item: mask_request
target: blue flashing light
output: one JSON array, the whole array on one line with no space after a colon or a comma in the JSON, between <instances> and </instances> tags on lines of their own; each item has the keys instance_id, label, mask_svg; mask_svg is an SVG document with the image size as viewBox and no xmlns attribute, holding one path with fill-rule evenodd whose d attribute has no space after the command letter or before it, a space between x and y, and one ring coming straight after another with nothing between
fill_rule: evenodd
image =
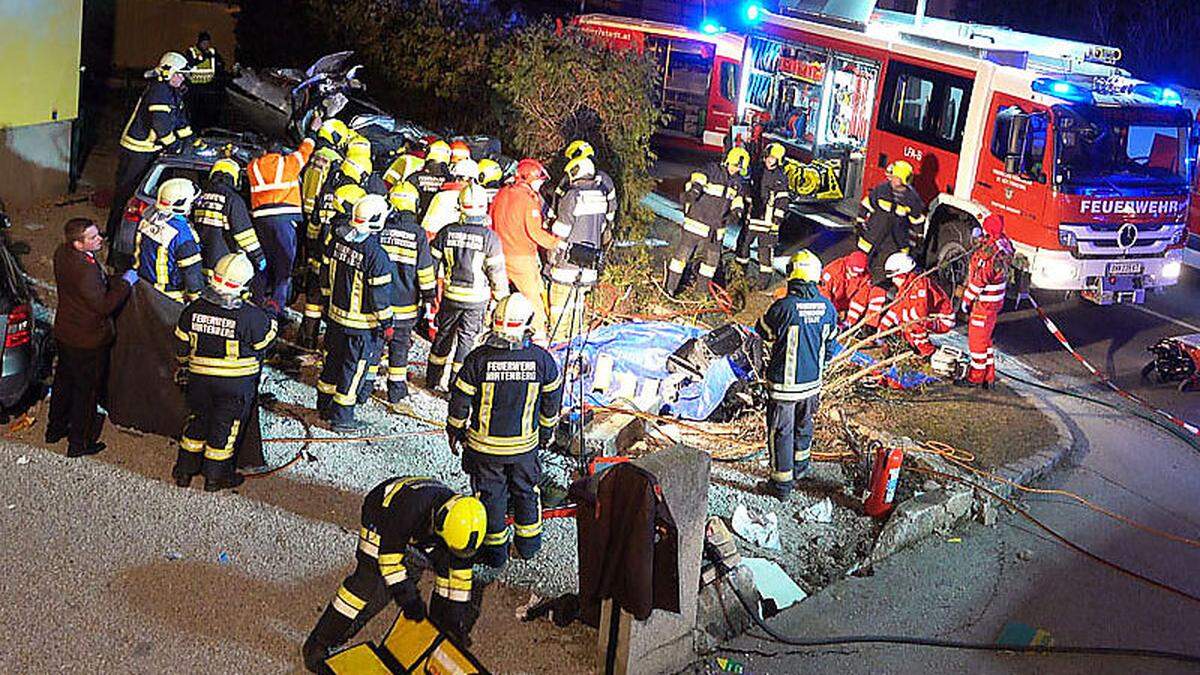
<instances>
[{"instance_id":1,"label":"blue flashing light","mask_svg":"<svg viewBox=\"0 0 1200 675\"><path fill-rule=\"evenodd\" d=\"M1182 97L1178 92L1170 88L1163 88L1160 95L1159 100L1162 105L1172 105L1177 106L1182 105Z\"/></svg>"},{"instance_id":2,"label":"blue flashing light","mask_svg":"<svg viewBox=\"0 0 1200 675\"><path fill-rule=\"evenodd\" d=\"M1078 103L1090 104L1095 102L1091 89L1067 81L1044 78L1037 78L1031 85L1033 91Z\"/></svg>"},{"instance_id":3,"label":"blue flashing light","mask_svg":"<svg viewBox=\"0 0 1200 675\"><path fill-rule=\"evenodd\" d=\"M725 28L718 22L712 19L704 19L700 25L700 32L711 35L724 32Z\"/></svg>"},{"instance_id":4,"label":"blue flashing light","mask_svg":"<svg viewBox=\"0 0 1200 675\"><path fill-rule=\"evenodd\" d=\"M1183 103L1181 94L1177 90L1148 83L1143 83L1134 86L1132 92L1135 94L1149 99L1160 105L1167 106L1182 106Z\"/></svg>"},{"instance_id":5,"label":"blue flashing light","mask_svg":"<svg viewBox=\"0 0 1200 675\"><path fill-rule=\"evenodd\" d=\"M743 17L747 23L757 23L763 19L763 8L761 4L757 2L749 2L743 6Z\"/></svg>"}]
</instances>

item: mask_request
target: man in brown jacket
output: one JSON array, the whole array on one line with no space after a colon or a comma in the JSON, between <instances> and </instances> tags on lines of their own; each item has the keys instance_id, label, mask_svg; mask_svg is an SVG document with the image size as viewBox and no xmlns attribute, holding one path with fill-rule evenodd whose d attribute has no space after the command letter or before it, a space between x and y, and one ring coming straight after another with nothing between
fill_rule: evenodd
<instances>
[{"instance_id":1,"label":"man in brown jacket","mask_svg":"<svg viewBox=\"0 0 1200 675\"><path fill-rule=\"evenodd\" d=\"M58 296L58 304L53 329L58 357L54 376L50 408L45 440L49 443L56 443L65 437L69 439L68 458L98 453L106 446L97 440L100 430L97 420L97 405L108 367L109 351L115 336L113 316L127 297L137 278L136 269L117 277L108 277L94 256L104 242L95 223L85 218L73 218L64 225L64 242L54 253L53 264Z\"/></svg>"}]
</instances>

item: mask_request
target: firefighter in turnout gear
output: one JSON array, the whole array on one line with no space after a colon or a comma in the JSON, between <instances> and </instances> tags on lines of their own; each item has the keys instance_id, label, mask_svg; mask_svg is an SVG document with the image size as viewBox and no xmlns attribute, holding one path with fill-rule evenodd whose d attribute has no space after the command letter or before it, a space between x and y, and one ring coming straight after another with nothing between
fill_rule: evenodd
<instances>
[{"instance_id":1,"label":"firefighter in turnout gear","mask_svg":"<svg viewBox=\"0 0 1200 675\"><path fill-rule=\"evenodd\" d=\"M205 191L197 198L193 207L193 220L199 239L203 268L206 275L210 275L217 262L228 254L239 250L245 252L256 270L262 273L266 268L266 260L255 231L245 202L238 190L241 169L235 160L224 158L215 162L211 169Z\"/></svg>"},{"instance_id":2,"label":"firefighter in turnout gear","mask_svg":"<svg viewBox=\"0 0 1200 675\"><path fill-rule=\"evenodd\" d=\"M252 160L247 167L250 187L252 215L256 229L261 237L267 263L265 276L264 307L278 319L282 318L290 297L292 275L297 251L297 232L303 225L300 173L315 150L313 139L305 138L298 149L290 153L268 152Z\"/></svg>"},{"instance_id":3,"label":"firefighter in turnout gear","mask_svg":"<svg viewBox=\"0 0 1200 675\"><path fill-rule=\"evenodd\" d=\"M418 190L409 183L402 180L389 191L388 199L392 208L380 236L381 245L393 264L393 308L394 333L388 345L387 374L387 399L393 410L409 395L407 380L408 353L412 343L412 332L421 313L421 307L435 301L437 291L436 277L428 239L416 219L416 209L419 198Z\"/></svg>"},{"instance_id":4,"label":"firefighter in turnout gear","mask_svg":"<svg viewBox=\"0 0 1200 675\"><path fill-rule=\"evenodd\" d=\"M703 279L711 281L717 273L726 226L741 220L744 208L744 187L742 177L749 167L749 155L743 148L735 147L728 152L723 162L719 164L715 162L692 174L683 194L684 219L666 272L665 289L672 298L682 290L686 270L693 260L699 259L698 273Z\"/></svg>"},{"instance_id":5,"label":"firefighter in turnout gear","mask_svg":"<svg viewBox=\"0 0 1200 675\"><path fill-rule=\"evenodd\" d=\"M867 272L867 255L860 250L856 250L832 261L824 267L819 287L822 294L832 302L842 323L851 325L856 324L866 311L868 306L871 286L870 276ZM883 301L886 296L880 296L879 300Z\"/></svg>"},{"instance_id":6,"label":"firefighter in turnout gear","mask_svg":"<svg viewBox=\"0 0 1200 675\"><path fill-rule=\"evenodd\" d=\"M618 197L613 180L606 172L596 167L594 177L606 199L606 218L609 225L615 222L615 218L618 205ZM595 151L591 144L583 140L574 140L565 148L564 155L568 166L576 160L587 159L595 163ZM570 187L572 181L569 170L564 169L564 174L555 188L552 212L557 213L560 201Z\"/></svg>"},{"instance_id":7,"label":"firefighter in turnout gear","mask_svg":"<svg viewBox=\"0 0 1200 675\"><path fill-rule=\"evenodd\" d=\"M105 234L110 243L109 262L120 272L133 265L126 249L114 256L114 250L118 243L118 228L129 199L133 196L138 184L159 153L164 150L177 151L184 140L193 134L184 104L182 90L187 70L187 59L177 52L166 52L152 73L153 80L138 100L122 133L113 197Z\"/></svg>"},{"instance_id":8,"label":"firefighter in turnout gear","mask_svg":"<svg viewBox=\"0 0 1200 675\"><path fill-rule=\"evenodd\" d=\"M433 198L441 189L443 184L451 179L449 163L451 157L450 146L442 140L431 142L426 153L424 165L418 170L412 173L407 180L416 187L420 195L417 214L419 218L423 219Z\"/></svg>"},{"instance_id":9,"label":"firefighter in turnout gear","mask_svg":"<svg viewBox=\"0 0 1200 675\"><path fill-rule=\"evenodd\" d=\"M322 262L333 232L335 220L345 224L354 205L366 192L366 186L373 170L370 145L365 139L353 138L347 142L345 158L336 171L325 180L316 202L315 210L306 225L305 248L308 259L306 265L304 315L298 337L301 346L310 349L316 348L324 306L324 297L321 292Z\"/></svg>"},{"instance_id":10,"label":"firefighter in turnout gear","mask_svg":"<svg viewBox=\"0 0 1200 675\"><path fill-rule=\"evenodd\" d=\"M163 182L158 191L156 204L144 213L138 227L135 240L134 269L138 271L138 276L172 299L181 302L192 299L199 294L203 287L202 259L197 236L187 218L199 191L189 179L175 178Z\"/></svg>"},{"instance_id":11,"label":"firefighter in turnout gear","mask_svg":"<svg viewBox=\"0 0 1200 675\"><path fill-rule=\"evenodd\" d=\"M752 173L750 192L751 200L748 223L740 230L737 242L736 259L745 269L749 276L752 244L757 248L757 271L759 288L769 287L773 270L772 263L775 247L778 242L781 224L786 216L790 195L787 177L784 173L782 163L785 156L785 149L781 143L770 143L766 147L761 163Z\"/></svg>"},{"instance_id":12,"label":"firefighter in turnout gear","mask_svg":"<svg viewBox=\"0 0 1200 675\"><path fill-rule=\"evenodd\" d=\"M355 205L348 225L338 227L327 249L322 268L322 291L326 298L329 325L324 342L324 363L317 385L317 411L335 432L355 431L364 425L354 418L355 407L367 400L373 388L373 375L379 364L383 344L392 340L393 265L380 244L378 235L388 215L388 205L384 196L366 195Z\"/></svg>"},{"instance_id":13,"label":"firefighter in turnout gear","mask_svg":"<svg viewBox=\"0 0 1200 675\"><path fill-rule=\"evenodd\" d=\"M384 183L390 188L403 181L408 181L413 174L422 169L425 164L425 159L410 152L405 152L397 157L386 170L383 176Z\"/></svg>"},{"instance_id":14,"label":"firefighter in turnout gear","mask_svg":"<svg viewBox=\"0 0 1200 675\"><path fill-rule=\"evenodd\" d=\"M185 384L189 414L179 445L177 460L172 472L177 486L187 487L196 474L203 472L206 492L239 486L245 479L234 471L235 453L241 427L249 418L256 402L262 361L276 337L276 324L264 311L243 299L246 286L254 274L254 267L243 252L225 255L215 265L206 290L183 309L176 327L180 374L177 379Z\"/></svg>"},{"instance_id":15,"label":"firefighter in turnout gear","mask_svg":"<svg viewBox=\"0 0 1200 675\"><path fill-rule=\"evenodd\" d=\"M469 185L478 184L479 168L475 161L468 158L459 161L450 167L452 179L442 184L441 188L433 197L421 220L421 225L431 239L442 228L461 219L459 208L459 197L462 189Z\"/></svg>"},{"instance_id":16,"label":"firefighter in turnout gear","mask_svg":"<svg viewBox=\"0 0 1200 675\"><path fill-rule=\"evenodd\" d=\"M477 186L469 186L460 193L463 221L443 228L433 240L431 250L439 276L444 279L443 298L436 317L437 332L430 349L426 379L427 386L437 391L448 391L443 381L448 363L451 382L483 328L484 317L490 298L500 299L508 295L508 279L505 272L505 259L498 236L488 225L486 194Z\"/></svg>"},{"instance_id":17,"label":"firefighter in turnout gear","mask_svg":"<svg viewBox=\"0 0 1200 675\"><path fill-rule=\"evenodd\" d=\"M487 509L487 531L477 561L496 568L502 567L508 559L509 533L505 518L510 504L513 510L516 552L523 559L530 559L540 550L542 527L540 492L541 468L539 451L550 443L559 419L562 396L562 382L556 360L546 350L530 341L530 326L534 308L528 299L516 292L497 303L492 330L483 344L468 354L453 384L446 426L452 452L458 453L462 445L463 468L470 478L472 488Z\"/></svg>"},{"instance_id":18,"label":"firefighter in turnout gear","mask_svg":"<svg viewBox=\"0 0 1200 675\"><path fill-rule=\"evenodd\" d=\"M561 198L551 230L561 241L550 266L549 313L550 337L552 341L565 340L582 332L583 315L587 296L597 280L600 254L606 248L610 235L607 209L609 201L591 159L587 157L581 157L568 163L566 170L570 185ZM581 258L589 259L586 263Z\"/></svg>"},{"instance_id":19,"label":"firefighter in turnout gear","mask_svg":"<svg viewBox=\"0 0 1200 675\"><path fill-rule=\"evenodd\" d=\"M499 163L489 157L478 161L479 175L478 183L484 188L488 198L489 207L493 202L502 184L504 176L504 172Z\"/></svg>"},{"instance_id":20,"label":"firefighter in turnout gear","mask_svg":"<svg viewBox=\"0 0 1200 675\"><path fill-rule=\"evenodd\" d=\"M771 345L766 374L768 393L767 416L767 436L772 465L771 477L766 486L769 493L784 501L789 496L795 479L803 478L808 471L813 430L813 418L819 406L825 364L832 355L837 331L837 315L832 303L818 292L817 283L821 276L821 264L816 255L807 250L801 250L790 259L786 296L774 302L757 324L756 331Z\"/></svg>"},{"instance_id":21,"label":"firefighter in turnout gear","mask_svg":"<svg viewBox=\"0 0 1200 675\"><path fill-rule=\"evenodd\" d=\"M884 266L889 256L898 251L909 252L913 240L924 227L926 205L912 186L914 170L910 163L898 159L887 167L887 180L873 188L861 202L858 220L860 231L857 247L868 255L873 282L880 286L887 277Z\"/></svg>"},{"instance_id":22,"label":"firefighter in turnout gear","mask_svg":"<svg viewBox=\"0 0 1200 675\"><path fill-rule=\"evenodd\" d=\"M351 136L351 132L344 122L335 118L323 122L318 132L315 149L301 173L301 203L305 225L313 221L322 189L328 177L334 173L344 159L343 152Z\"/></svg>"},{"instance_id":23,"label":"firefighter in turnout gear","mask_svg":"<svg viewBox=\"0 0 1200 675\"><path fill-rule=\"evenodd\" d=\"M995 383L995 358L992 338L997 318L1004 305L1007 282L1014 251L1012 244L1005 234L1003 217L992 213L983 220L981 241L970 257L966 288L962 297L962 312L969 316L968 333L968 345L971 360L965 384L983 386L988 389Z\"/></svg>"},{"instance_id":24,"label":"firefighter in turnout gear","mask_svg":"<svg viewBox=\"0 0 1200 675\"><path fill-rule=\"evenodd\" d=\"M420 622L428 616L442 630L466 645L474 616L470 602L472 586L472 560L482 542L486 528L486 511L477 497L458 494L434 479L421 477L395 477L376 486L366 496L362 508L354 573L346 577L303 645L305 668L314 673L322 672L323 662L393 599L407 619ZM410 549L427 559L435 574L434 589L427 609L413 575L408 571Z\"/></svg>"},{"instance_id":25,"label":"firefighter in turnout gear","mask_svg":"<svg viewBox=\"0 0 1200 675\"><path fill-rule=\"evenodd\" d=\"M885 272L897 289L896 299L887 310L879 322L879 330L885 330L902 325L901 334L906 342L923 358L929 357L937 350L929 338L930 333L948 333L955 325L954 309L949 298L939 285L927 275L922 276L908 253L898 252L891 255L885 263Z\"/></svg>"}]
</instances>

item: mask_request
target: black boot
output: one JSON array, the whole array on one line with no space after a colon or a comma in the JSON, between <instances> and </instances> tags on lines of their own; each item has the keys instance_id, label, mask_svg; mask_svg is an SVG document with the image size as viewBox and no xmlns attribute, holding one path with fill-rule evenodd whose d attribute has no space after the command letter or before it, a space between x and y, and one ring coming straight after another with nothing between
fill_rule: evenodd
<instances>
[{"instance_id":1,"label":"black boot","mask_svg":"<svg viewBox=\"0 0 1200 675\"><path fill-rule=\"evenodd\" d=\"M297 341L299 346L305 349L316 350L320 323L320 318L304 316L298 330Z\"/></svg>"},{"instance_id":2,"label":"black boot","mask_svg":"<svg viewBox=\"0 0 1200 675\"><path fill-rule=\"evenodd\" d=\"M218 462L205 460L203 473L205 480L204 490L209 493L238 487L244 482L245 478L242 474L237 473L234 467L234 459L230 459Z\"/></svg>"},{"instance_id":3,"label":"black boot","mask_svg":"<svg viewBox=\"0 0 1200 675\"><path fill-rule=\"evenodd\" d=\"M331 606L327 606L303 646L302 650L305 667L311 672L316 673L330 672L323 662L336 651L340 645L350 639L362 625L356 627L354 622L340 613Z\"/></svg>"},{"instance_id":4,"label":"black boot","mask_svg":"<svg viewBox=\"0 0 1200 675\"><path fill-rule=\"evenodd\" d=\"M334 647L322 644L315 639L315 633L308 636L302 647L302 653L305 668L310 672L315 673L328 673L329 670L324 661L334 653Z\"/></svg>"},{"instance_id":5,"label":"black boot","mask_svg":"<svg viewBox=\"0 0 1200 675\"><path fill-rule=\"evenodd\" d=\"M183 488L187 488L190 484L193 477L201 472L202 454L189 452L179 447L177 456L177 460L172 470L172 476L177 486Z\"/></svg>"}]
</instances>

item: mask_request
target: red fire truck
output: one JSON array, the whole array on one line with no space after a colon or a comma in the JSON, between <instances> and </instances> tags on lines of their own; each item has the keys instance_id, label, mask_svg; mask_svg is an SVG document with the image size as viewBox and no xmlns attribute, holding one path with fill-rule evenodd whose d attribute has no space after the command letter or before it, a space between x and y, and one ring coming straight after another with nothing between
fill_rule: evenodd
<instances>
[{"instance_id":1,"label":"red fire truck","mask_svg":"<svg viewBox=\"0 0 1200 675\"><path fill-rule=\"evenodd\" d=\"M659 66L656 89L661 109L668 119L659 132L657 140L693 149L721 152L734 117L744 40L742 36L724 32L709 33L661 22L599 14L577 16L574 23L586 33L615 48L632 49L638 53L651 55Z\"/></svg>"},{"instance_id":2,"label":"red fire truck","mask_svg":"<svg viewBox=\"0 0 1200 675\"><path fill-rule=\"evenodd\" d=\"M972 228L989 212L1002 213L1017 250L1018 286L1075 291L1096 303L1143 302L1145 290L1173 285L1179 277L1189 207L1191 116L1175 91L1134 79L1118 66L1119 49L977 25L877 10L873 2L843 3L857 8L854 17L803 11L810 1L781 2L780 14L763 13L761 22L747 38L738 111L741 126L761 124L768 139L781 141L798 161L836 167L837 190L826 190L825 213L853 217L864 192L883 180L889 162L904 159L916 168L915 186L929 205L930 214L917 251L930 266L961 253L969 245ZM962 264L947 266L942 279L950 284L964 273Z\"/></svg>"}]
</instances>

